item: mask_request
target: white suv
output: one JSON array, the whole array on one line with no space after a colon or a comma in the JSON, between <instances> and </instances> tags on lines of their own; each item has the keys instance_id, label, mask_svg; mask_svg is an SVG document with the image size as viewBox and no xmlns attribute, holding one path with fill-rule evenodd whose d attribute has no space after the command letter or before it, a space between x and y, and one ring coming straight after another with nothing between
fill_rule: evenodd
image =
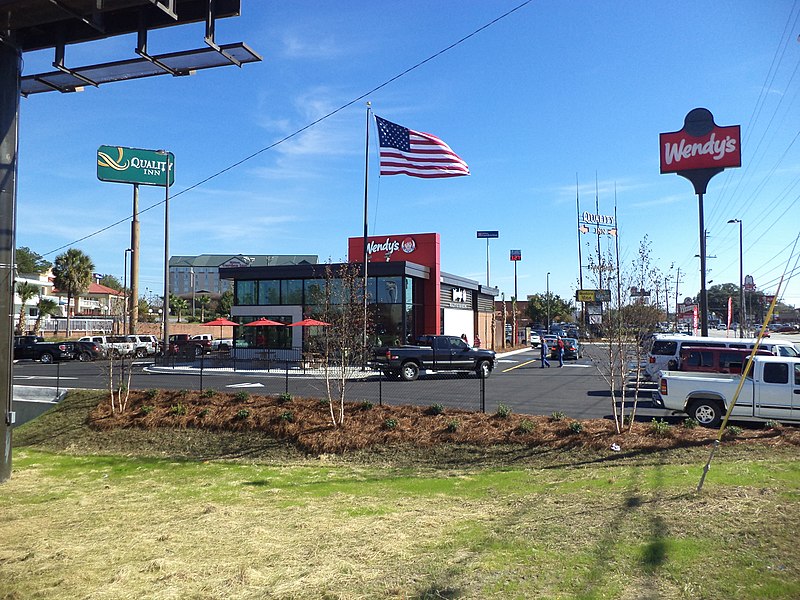
<instances>
[{"instance_id":1,"label":"white suv","mask_svg":"<svg viewBox=\"0 0 800 600\"><path fill-rule=\"evenodd\" d=\"M135 354L137 358L142 358L156 355L159 347L159 343L156 337L152 335L129 335L125 338L135 344Z\"/></svg>"}]
</instances>

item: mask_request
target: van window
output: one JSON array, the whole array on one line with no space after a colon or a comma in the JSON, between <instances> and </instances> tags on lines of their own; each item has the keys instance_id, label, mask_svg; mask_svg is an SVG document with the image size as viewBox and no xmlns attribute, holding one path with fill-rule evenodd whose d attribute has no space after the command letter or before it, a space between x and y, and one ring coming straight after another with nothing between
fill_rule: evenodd
<instances>
[{"instance_id":1,"label":"van window","mask_svg":"<svg viewBox=\"0 0 800 600\"><path fill-rule=\"evenodd\" d=\"M794 348L787 346L778 346L777 348L778 352L777 355L783 357L797 357L798 354Z\"/></svg>"},{"instance_id":2,"label":"van window","mask_svg":"<svg viewBox=\"0 0 800 600\"><path fill-rule=\"evenodd\" d=\"M650 352L651 354L655 355L672 356L676 354L677 350L677 341L666 341L658 340L653 343L653 346Z\"/></svg>"},{"instance_id":3,"label":"van window","mask_svg":"<svg viewBox=\"0 0 800 600\"><path fill-rule=\"evenodd\" d=\"M686 360L686 365L690 367L714 367L713 352L691 351Z\"/></svg>"},{"instance_id":4,"label":"van window","mask_svg":"<svg viewBox=\"0 0 800 600\"><path fill-rule=\"evenodd\" d=\"M796 386L800 386L800 364L795 364L794 377Z\"/></svg>"},{"instance_id":5,"label":"van window","mask_svg":"<svg viewBox=\"0 0 800 600\"><path fill-rule=\"evenodd\" d=\"M784 363L766 363L764 366L764 375L763 379L765 383L785 384L788 383L788 364Z\"/></svg>"}]
</instances>

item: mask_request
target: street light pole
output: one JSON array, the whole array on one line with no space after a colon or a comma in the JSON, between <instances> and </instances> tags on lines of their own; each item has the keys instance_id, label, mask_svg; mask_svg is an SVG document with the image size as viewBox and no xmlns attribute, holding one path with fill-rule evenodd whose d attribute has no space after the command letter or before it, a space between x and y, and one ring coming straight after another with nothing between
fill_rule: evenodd
<instances>
[{"instance_id":1,"label":"street light pole","mask_svg":"<svg viewBox=\"0 0 800 600\"><path fill-rule=\"evenodd\" d=\"M195 315L195 273L192 266L190 269L190 275L192 290L192 316L194 319Z\"/></svg>"},{"instance_id":2,"label":"street light pole","mask_svg":"<svg viewBox=\"0 0 800 600\"><path fill-rule=\"evenodd\" d=\"M730 224L735 223L739 223L739 243L740 283L739 298L740 302L739 311L739 336L740 338L744 337L745 318L744 295L743 284L744 286L743 263L743 241L742 220L738 219L731 219L726 222Z\"/></svg>"},{"instance_id":3,"label":"street light pole","mask_svg":"<svg viewBox=\"0 0 800 600\"><path fill-rule=\"evenodd\" d=\"M550 333L550 301L549 280L550 272L547 272L546 277L546 286L547 318L546 333Z\"/></svg>"},{"instance_id":4,"label":"street light pole","mask_svg":"<svg viewBox=\"0 0 800 600\"><path fill-rule=\"evenodd\" d=\"M169 270L169 195L170 173L170 153L165 150L160 150L159 153L165 154L166 158L165 179L165 204L164 245L164 282L162 322L163 328L163 341L164 355L168 354L169 346L168 342L169 338L169 297L170 293Z\"/></svg>"}]
</instances>

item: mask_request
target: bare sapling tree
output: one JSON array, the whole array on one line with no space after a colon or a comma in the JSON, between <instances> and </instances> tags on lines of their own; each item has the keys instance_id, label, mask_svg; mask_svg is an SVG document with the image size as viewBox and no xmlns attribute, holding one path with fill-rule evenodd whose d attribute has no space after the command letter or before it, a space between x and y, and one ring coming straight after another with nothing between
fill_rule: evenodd
<instances>
[{"instance_id":1,"label":"bare sapling tree","mask_svg":"<svg viewBox=\"0 0 800 600\"><path fill-rule=\"evenodd\" d=\"M128 405L133 369L133 354L130 355L120 354L112 349L109 349L107 370L109 395L112 413L124 413ZM115 367L119 367L120 375L115 379Z\"/></svg>"},{"instance_id":2,"label":"bare sapling tree","mask_svg":"<svg viewBox=\"0 0 800 600\"><path fill-rule=\"evenodd\" d=\"M343 263L334 268L329 262L325 268L324 288L314 316L330 325L319 328L320 334L309 338L309 347L320 355L321 373L324 379L332 424L337 427L343 425L345 417L345 401L348 387L355 377L364 373L371 336L371 320L369 312L365 312L364 295L364 283L359 263Z\"/></svg>"}]
</instances>

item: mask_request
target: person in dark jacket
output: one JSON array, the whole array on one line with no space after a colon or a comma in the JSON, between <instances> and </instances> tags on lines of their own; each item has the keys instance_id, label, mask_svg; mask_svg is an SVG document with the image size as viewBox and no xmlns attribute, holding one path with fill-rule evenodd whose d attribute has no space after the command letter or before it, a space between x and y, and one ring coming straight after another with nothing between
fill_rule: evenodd
<instances>
[{"instance_id":1,"label":"person in dark jacket","mask_svg":"<svg viewBox=\"0 0 800 600\"><path fill-rule=\"evenodd\" d=\"M547 359L548 352L549 352L546 341L542 336L541 341L541 368L550 367L550 363Z\"/></svg>"}]
</instances>

